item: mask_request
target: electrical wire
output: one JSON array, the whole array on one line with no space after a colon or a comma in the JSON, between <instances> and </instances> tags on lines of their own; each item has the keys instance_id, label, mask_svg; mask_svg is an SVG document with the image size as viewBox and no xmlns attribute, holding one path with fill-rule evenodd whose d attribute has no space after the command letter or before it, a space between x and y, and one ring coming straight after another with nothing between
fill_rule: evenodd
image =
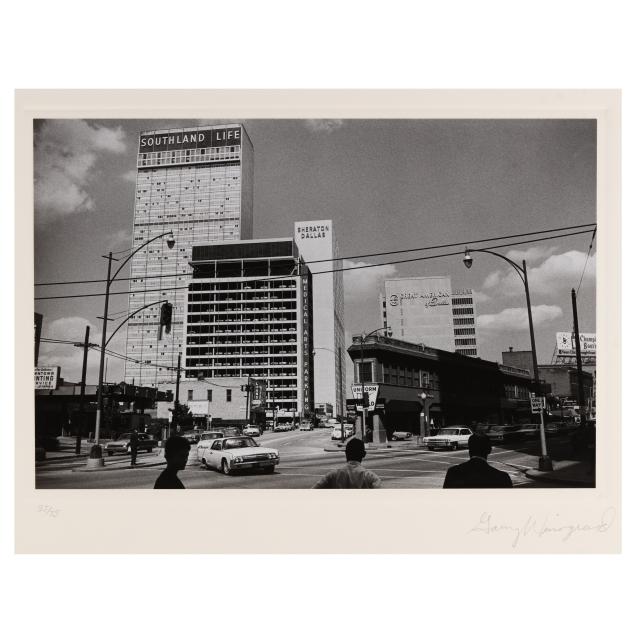
<instances>
[{"instance_id":1,"label":"electrical wire","mask_svg":"<svg viewBox=\"0 0 635 635\"><path fill-rule=\"evenodd\" d=\"M458 241L460 242L441 244L439 245L388 251L357 255L353 256L339 256L335 258L306 261L305 265L343 260L350 260L421 251L454 247L461 245L465 245L467 241ZM469 241L472 244L530 236L536 235L589 227L595 227L597 223L587 223L578 225L517 234L508 235ZM85 284L106 283L107 279L95 279L93 280L82 280L35 283L35 286L48 286L72 284ZM119 278L111 282L121 282L142 279L168 278L188 274L178 273L173 274L163 274L152 276L142 276L123 278Z\"/></svg>"},{"instance_id":2,"label":"electrical wire","mask_svg":"<svg viewBox=\"0 0 635 635\"><path fill-rule=\"evenodd\" d=\"M463 255L463 251L427 256L347 267L315 272L309 272L312 276L391 265L422 261L459 255ZM554 236L549 236L527 240L488 246L488 249L493 249L509 247L573 236L589 233L591 229ZM181 287L148 289L111 292L108 295L124 295L166 292L189 289L187 285ZM36 297L35 300L46 300L71 299L89 297L100 297L106 295L104 292L97 293ZM303 273L275 276L270 276L259 278L250 278L251 282L267 281L285 279L292 277L303 277L310 274ZM473 245L479 243L467 243ZM197 280L192 277L192 281Z\"/></svg>"},{"instance_id":3,"label":"electrical wire","mask_svg":"<svg viewBox=\"0 0 635 635\"><path fill-rule=\"evenodd\" d=\"M593 232L589 246L587 254L581 277L577 288L576 295L579 295L579 292L586 269L590 255L593 245L597 230L597 226Z\"/></svg>"}]
</instances>

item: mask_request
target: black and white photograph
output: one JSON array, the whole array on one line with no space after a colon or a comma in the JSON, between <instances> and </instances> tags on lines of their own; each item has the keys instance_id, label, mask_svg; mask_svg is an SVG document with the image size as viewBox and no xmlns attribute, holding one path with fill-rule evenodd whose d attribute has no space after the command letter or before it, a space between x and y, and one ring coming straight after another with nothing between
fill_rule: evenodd
<instances>
[{"instance_id":1,"label":"black and white photograph","mask_svg":"<svg viewBox=\"0 0 635 635\"><path fill-rule=\"evenodd\" d=\"M607 425L595 400L603 378L596 373L597 238L598 122L592 116L490 117L148 118L41 117L33 119L34 351L33 473L37 490L72 489L539 489L596 487L596 441Z\"/></svg>"}]
</instances>

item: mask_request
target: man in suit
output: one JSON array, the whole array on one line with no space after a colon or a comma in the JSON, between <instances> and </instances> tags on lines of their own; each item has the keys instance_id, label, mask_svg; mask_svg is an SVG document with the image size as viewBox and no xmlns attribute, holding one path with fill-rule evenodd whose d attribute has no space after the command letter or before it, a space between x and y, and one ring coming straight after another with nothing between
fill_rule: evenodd
<instances>
[{"instance_id":1,"label":"man in suit","mask_svg":"<svg viewBox=\"0 0 635 635\"><path fill-rule=\"evenodd\" d=\"M505 472L497 469L488 464L487 458L492 448L490 440L486 435L474 434L469 437L468 448L470 457L469 461L450 467L447 471L443 488L512 488L511 476Z\"/></svg>"}]
</instances>

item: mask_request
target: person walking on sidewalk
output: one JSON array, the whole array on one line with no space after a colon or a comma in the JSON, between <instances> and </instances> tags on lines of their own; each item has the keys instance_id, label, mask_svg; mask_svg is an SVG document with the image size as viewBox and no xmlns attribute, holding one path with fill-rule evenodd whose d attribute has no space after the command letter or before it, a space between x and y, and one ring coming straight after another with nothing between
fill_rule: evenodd
<instances>
[{"instance_id":1,"label":"person walking on sidewalk","mask_svg":"<svg viewBox=\"0 0 635 635\"><path fill-rule=\"evenodd\" d=\"M345 453L347 462L345 466L336 469L329 472L316 483L312 488L381 488L381 479L373 472L362 467L361 462L366 455L364 444L359 438L353 438L347 444L345 448Z\"/></svg>"},{"instance_id":2,"label":"person walking on sidewalk","mask_svg":"<svg viewBox=\"0 0 635 635\"><path fill-rule=\"evenodd\" d=\"M443 488L512 488L512 482L509 474L493 467L486 460L492 449L491 441L486 435L478 434L473 434L468 438L469 461L450 467L447 471Z\"/></svg>"},{"instance_id":3,"label":"person walking on sidewalk","mask_svg":"<svg viewBox=\"0 0 635 635\"><path fill-rule=\"evenodd\" d=\"M129 446L130 450L131 460L131 467L135 467L136 463L137 456L139 444L139 439L138 434L136 428L131 433Z\"/></svg>"},{"instance_id":4,"label":"person walking on sidewalk","mask_svg":"<svg viewBox=\"0 0 635 635\"><path fill-rule=\"evenodd\" d=\"M190 451L190 444L188 440L181 436L173 436L166 441L165 448L165 459L168 465L159 476L154 485L154 489L185 489L184 485L177 476L178 471L183 470L186 466Z\"/></svg>"}]
</instances>

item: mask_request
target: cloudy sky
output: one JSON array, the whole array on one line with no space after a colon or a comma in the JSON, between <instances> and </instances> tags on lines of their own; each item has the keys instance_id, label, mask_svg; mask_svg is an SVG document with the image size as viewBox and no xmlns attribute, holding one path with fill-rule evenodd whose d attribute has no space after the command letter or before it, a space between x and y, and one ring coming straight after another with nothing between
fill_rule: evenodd
<instances>
[{"instance_id":1,"label":"cloudy sky","mask_svg":"<svg viewBox=\"0 0 635 635\"><path fill-rule=\"evenodd\" d=\"M245 120L245 126L255 149L254 238L291 236L294 220L332 219L347 266L403 260L417 253L370 258L369 254L454 243L469 244L482 239L596 222L596 136L594 120ZM35 281L48 282L105 278L106 264L101 255L131 247L137 138L141 130L207 123L177 120L48 120L37 122L35 144ZM345 275L346 336L380 327L378 293L386 276L450 275L454 288L472 288L476 292L480 356L501 362L501 350L530 348L523 287L516 273L503 260L484 254L474 254L474 266L468 271L458 256L354 270ZM570 291L579 285L579 317L581 332L595 332L595 249L587 261L590 234L501 249L514 260L527 259L539 362L550 362L555 344L555 332L572 328ZM91 324L91 341L98 342L104 298L36 300L35 310L44 314L43 337L82 340L86 324ZM66 380L79 380L82 351L69 346L42 344L39 363L61 365ZM103 284L36 287L35 297L103 292ZM125 316L127 305L124 294L111 299L110 316ZM108 381L121 381L124 365L112 357L108 363ZM90 352L88 382L97 380L98 355ZM125 327L108 348L125 353ZM126 291L125 281L114 287L114 291Z\"/></svg>"}]
</instances>

